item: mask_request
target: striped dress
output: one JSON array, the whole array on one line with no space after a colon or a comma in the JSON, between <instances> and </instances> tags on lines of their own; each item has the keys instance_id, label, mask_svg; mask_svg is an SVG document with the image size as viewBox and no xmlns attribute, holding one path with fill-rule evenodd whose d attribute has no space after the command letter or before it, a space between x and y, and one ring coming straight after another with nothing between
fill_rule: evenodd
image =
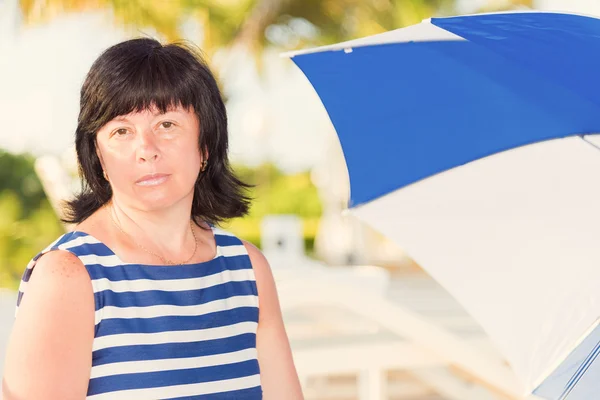
<instances>
[{"instance_id":1,"label":"striped dress","mask_svg":"<svg viewBox=\"0 0 600 400\"><path fill-rule=\"evenodd\" d=\"M91 375L86 399L100 400L175 399L261 399L262 393L256 347L256 334L259 314L257 289L253 269L244 245L238 238L218 228L212 227L217 249L215 258L206 262L175 266L142 265L123 262L104 244L87 233L73 232L65 234L35 257L28 265L20 284L16 315L37 259L46 252L57 249L66 250L77 256L85 266L90 276L95 298L95 336L93 342Z\"/></svg>"}]
</instances>

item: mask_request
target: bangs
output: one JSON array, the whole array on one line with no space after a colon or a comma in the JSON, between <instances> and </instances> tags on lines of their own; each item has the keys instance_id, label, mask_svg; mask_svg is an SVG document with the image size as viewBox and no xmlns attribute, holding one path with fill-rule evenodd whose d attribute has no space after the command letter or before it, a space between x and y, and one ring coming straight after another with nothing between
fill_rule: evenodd
<instances>
[{"instance_id":1,"label":"bangs","mask_svg":"<svg viewBox=\"0 0 600 400\"><path fill-rule=\"evenodd\" d=\"M94 124L88 130L95 133L103 126L114 118L136 112L151 110L157 110L164 113L180 107L187 109L193 108L198 112L197 106L207 100L200 98L206 90L193 72L195 65L197 61L190 57L190 53L177 46L160 46L162 47L147 50L146 54L129 54L122 52L114 55L122 58L110 60L114 68L97 77L96 83L101 90L88 104L87 110L95 110L94 115L86 119Z\"/></svg>"}]
</instances>

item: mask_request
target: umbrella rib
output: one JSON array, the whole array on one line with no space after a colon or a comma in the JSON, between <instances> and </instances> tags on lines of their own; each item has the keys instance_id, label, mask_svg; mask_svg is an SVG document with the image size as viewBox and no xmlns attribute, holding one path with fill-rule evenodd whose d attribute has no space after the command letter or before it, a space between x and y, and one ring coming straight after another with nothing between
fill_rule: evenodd
<instances>
[{"instance_id":1,"label":"umbrella rib","mask_svg":"<svg viewBox=\"0 0 600 400\"><path fill-rule=\"evenodd\" d=\"M572 391L581 379L589 369L592 364L594 363L598 356L600 348L600 342L598 342L592 352L584 361L580 367L568 383L563 393L559 398L559 400L565 400Z\"/></svg>"},{"instance_id":2,"label":"umbrella rib","mask_svg":"<svg viewBox=\"0 0 600 400\"><path fill-rule=\"evenodd\" d=\"M595 143L588 141L584 135L576 135L578 136L585 142L590 145L596 149L600 151L600 146L596 145Z\"/></svg>"}]
</instances>

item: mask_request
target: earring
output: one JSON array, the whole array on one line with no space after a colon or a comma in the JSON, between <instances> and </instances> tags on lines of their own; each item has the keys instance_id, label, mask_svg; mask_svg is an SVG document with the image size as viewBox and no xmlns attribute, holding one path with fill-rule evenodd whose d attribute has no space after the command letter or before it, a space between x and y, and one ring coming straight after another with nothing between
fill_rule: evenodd
<instances>
[{"instance_id":1,"label":"earring","mask_svg":"<svg viewBox=\"0 0 600 400\"><path fill-rule=\"evenodd\" d=\"M202 172L204 172L207 166L207 162L205 159L202 163L201 173Z\"/></svg>"}]
</instances>

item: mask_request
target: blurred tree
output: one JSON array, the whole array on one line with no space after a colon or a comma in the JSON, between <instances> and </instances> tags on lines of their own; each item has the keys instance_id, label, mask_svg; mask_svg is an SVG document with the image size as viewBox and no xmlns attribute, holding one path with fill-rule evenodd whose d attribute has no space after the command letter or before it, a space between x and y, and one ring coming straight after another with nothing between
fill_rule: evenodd
<instances>
[{"instance_id":1,"label":"blurred tree","mask_svg":"<svg viewBox=\"0 0 600 400\"><path fill-rule=\"evenodd\" d=\"M200 37L194 40L202 43L202 48L210 55L220 48L239 45L250 48L256 53L271 44L286 50L332 43L383 32L419 22L431 16L452 14L456 0L226 0L82 0L19 0L25 23L34 24L46 22L61 14L105 9L112 10L116 23L136 29L151 28L168 40L176 40L183 37L182 26L189 21L197 23L201 30ZM532 7L533 0L504 0L491 2L493 10L504 10L516 7Z\"/></svg>"},{"instance_id":2,"label":"blurred tree","mask_svg":"<svg viewBox=\"0 0 600 400\"><path fill-rule=\"evenodd\" d=\"M0 151L0 287L7 287L15 289L24 270L30 259L64 232L63 228L48 201L33 167L33 158L29 155L15 155Z\"/></svg>"},{"instance_id":3,"label":"blurred tree","mask_svg":"<svg viewBox=\"0 0 600 400\"><path fill-rule=\"evenodd\" d=\"M18 201L21 205L23 217L26 217L38 208L45 197L42 186L33 168L34 158L29 155L16 155L0 150L0 194L8 190L17 196Z\"/></svg>"},{"instance_id":4,"label":"blurred tree","mask_svg":"<svg viewBox=\"0 0 600 400\"><path fill-rule=\"evenodd\" d=\"M488 12L493 12L504 11L510 9L530 9L534 8L534 0L490 0L489 2L478 9L477 12L481 13Z\"/></svg>"},{"instance_id":5,"label":"blurred tree","mask_svg":"<svg viewBox=\"0 0 600 400\"><path fill-rule=\"evenodd\" d=\"M235 166L235 172L241 179L256 186L249 192L254 199L248 216L230 221L225 227L237 235L260 246L260 223L263 217L269 214L295 214L302 218L304 226L304 234L307 250L310 254L312 248L322 210L318 192L311 180L309 172L286 175L272 164L264 164L256 168L252 168L244 166Z\"/></svg>"}]
</instances>

